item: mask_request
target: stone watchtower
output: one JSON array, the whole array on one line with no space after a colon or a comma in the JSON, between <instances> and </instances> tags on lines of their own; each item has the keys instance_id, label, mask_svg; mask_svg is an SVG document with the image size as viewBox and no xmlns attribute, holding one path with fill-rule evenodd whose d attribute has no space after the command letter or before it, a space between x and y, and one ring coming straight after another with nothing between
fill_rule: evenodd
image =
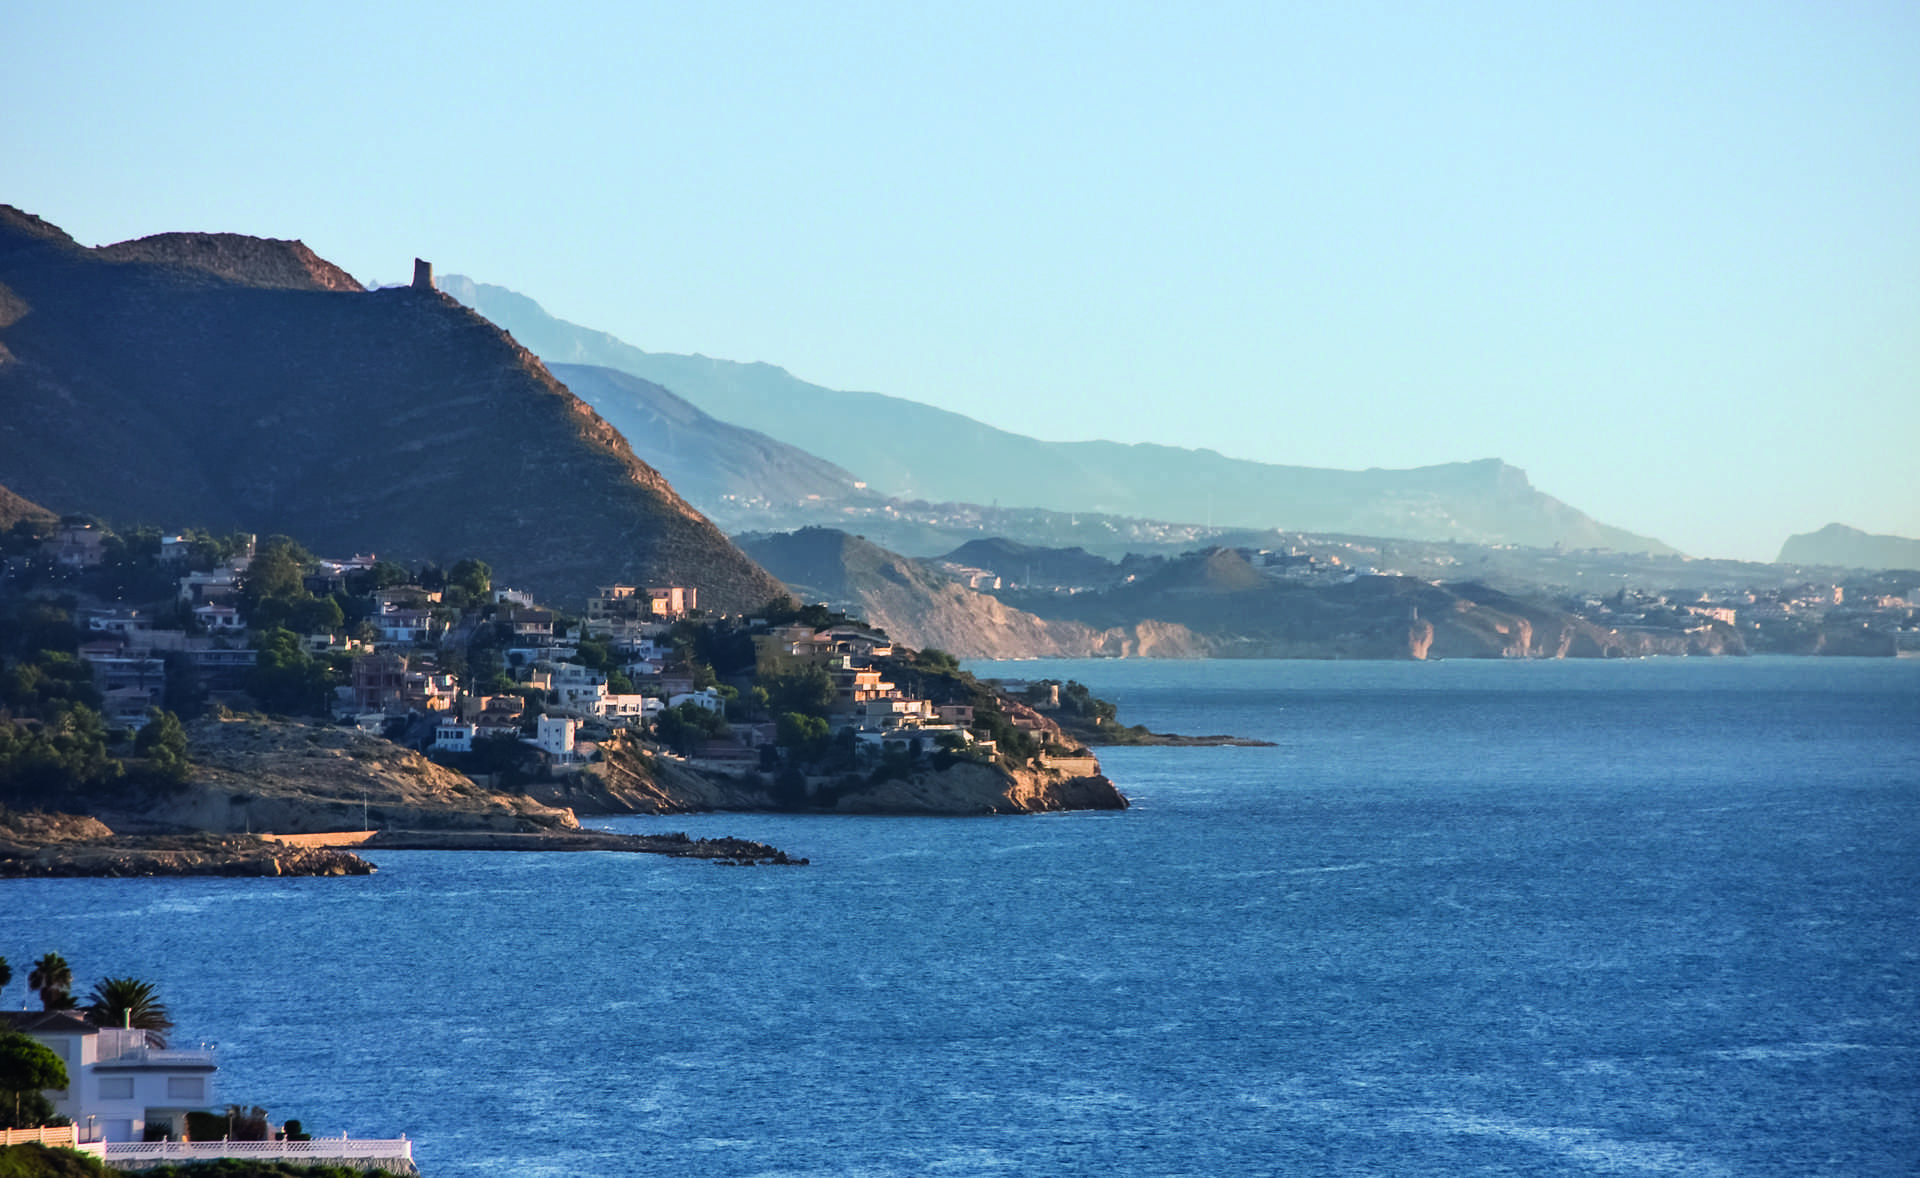
<instances>
[{"instance_id":1,"label":"stone watchtower","mask_svg":"<svg viewBox=\"0 0 1920 1178\"><path fill-rule=\"evenodd\" d=\"M433 268L430 262L417 258L414 262L414 272L411 285L414 290L436 290L433 272Z\"/></svg>"}]
</instances>

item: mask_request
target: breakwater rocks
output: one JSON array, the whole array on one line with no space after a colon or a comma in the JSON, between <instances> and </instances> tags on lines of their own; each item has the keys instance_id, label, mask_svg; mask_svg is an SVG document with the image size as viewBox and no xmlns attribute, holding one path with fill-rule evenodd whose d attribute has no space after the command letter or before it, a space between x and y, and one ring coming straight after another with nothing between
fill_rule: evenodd
<instances>
[{"instance_id":1,"label":"breakwater rocks","mask_svg":"<svg viewBox=\"0 0 1920 1178\"><path fill-rule=\"evenodd\" d=\"M373 874L375 866L356 855L334 849L285 846L250 837L198 834L145 837L113 837L92 841L66 841L35 844L0 840L0 878L124 878L206 876L231 877L344 876Z\"/></svg>"},{"instance_id":2,"label":"breakwater rocks","mask_svg":"<svg viewBox=\"0 0 1920 1178\"><path fill-rule=\"evenodd\" d=\"M437 850L539 852L609 852L656 854L682 858L704 859L731 866L809 866L809 859L789 857L785 852L766 844L735 838L692 839L684 833L653 835L627 835L593 831L522 833L478 831L384 831L360 845L368 850Z\"/></svg>"}]
</instances>

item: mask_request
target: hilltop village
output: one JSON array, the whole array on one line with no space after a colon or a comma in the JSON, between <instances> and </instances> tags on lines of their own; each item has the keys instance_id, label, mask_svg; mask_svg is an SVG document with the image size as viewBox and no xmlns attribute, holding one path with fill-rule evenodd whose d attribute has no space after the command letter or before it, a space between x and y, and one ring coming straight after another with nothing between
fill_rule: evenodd
<instances>
[{"instance_id":1,"label":"hilltop village","mask_svg":"<svg viewBox=\"0 0 1920 1178\"><path fill-rule=\"evenodd\" d=\"M573 810L803 809L959 813L1126 806L1086 747L1104 724L1120 739L1133 738L1079 684L996 685L975 679L939 650L911 651L848 616L778 597L751 616L705 614L698 586L605 585L574 615L492 582L490 566L476 558L409 569L372 555L314 556L290 538L142 531L123 536L92 522L70 520L40 532L25 522L8 534L1 597L7 678L0 764L11 768L3 802L16 808L118 804L204 829L223 829L218 806L133 806L128 794L231 783L230 810L254 829L451 825L424 801L380 790L359 824L341 781L324 800L310 779L344 761L381 764L473 809L471 824L497 831L575 828ZM257 783L286 778L304 806Z\"/></svg>"}]
</instances>

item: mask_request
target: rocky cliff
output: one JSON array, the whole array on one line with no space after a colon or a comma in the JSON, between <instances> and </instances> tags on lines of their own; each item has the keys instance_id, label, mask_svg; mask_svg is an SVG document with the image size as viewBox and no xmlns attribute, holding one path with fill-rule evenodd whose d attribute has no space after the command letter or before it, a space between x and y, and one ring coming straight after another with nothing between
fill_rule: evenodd
<instances>
[{"instance_id":1,"label":"rocky cliff","mask_svg":"<svg viewBox=\"0 0 1920 1178\"><path fill-rule=\"evenodd\" d=\"M1128 801L1107 777L1100 775L1074 776L1058 771L1031 768L1011 769L961 761L942 771L928 770L839 797L834 810L843 813L943 815L1021 814L1076 810L1120 810L1128 808Z\"/></svg>"}]
</instances>

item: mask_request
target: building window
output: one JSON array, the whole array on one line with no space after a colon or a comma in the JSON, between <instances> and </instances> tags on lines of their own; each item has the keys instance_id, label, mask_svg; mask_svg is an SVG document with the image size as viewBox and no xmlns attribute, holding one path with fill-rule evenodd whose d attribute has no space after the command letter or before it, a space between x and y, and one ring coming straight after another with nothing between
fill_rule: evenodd
<instances>
[{"instance_id":1,"label":"building window","mask_svg":"<svg viewBox=\"0 0 1920 1178\"><path fill-rule=\"evenodd\" d=\"M167 1098L199 1102L205 1100L205 1079L200 1077L169 1077L167 1081Z\"/></svg>"},{"instance_id":2,"label":"building window","mask_svg":"<svg viewBox=\"0 0 1920 1178\"><path fill-rule=\"evenodd\" d=\"M133 1098L134 1081L132 1077L102 1077L99 1081L99 1097L104 1100L129 1100Z\"/></svg>"}]
</instances>

